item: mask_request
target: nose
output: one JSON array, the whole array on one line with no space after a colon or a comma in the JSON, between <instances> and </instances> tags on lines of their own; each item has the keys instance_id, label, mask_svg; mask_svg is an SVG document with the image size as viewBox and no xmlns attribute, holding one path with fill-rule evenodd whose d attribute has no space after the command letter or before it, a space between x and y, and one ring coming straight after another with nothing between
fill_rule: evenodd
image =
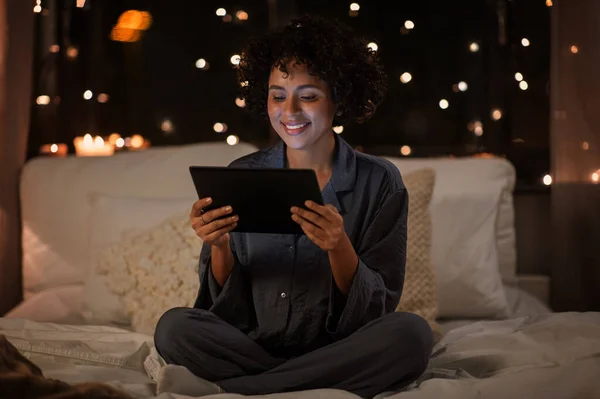
<instances>
[{"instance_id":1,"label":"nose","mask_svg":"<svg viewBox=\"0 0 600 399\"><path fill-rule=\"evenodd\" d=\"M285 100L284 109L284 113L291 116L300 114L301 110L297 101L295 98L295 96L291 96Z\"/></svg>"}]
</instances>

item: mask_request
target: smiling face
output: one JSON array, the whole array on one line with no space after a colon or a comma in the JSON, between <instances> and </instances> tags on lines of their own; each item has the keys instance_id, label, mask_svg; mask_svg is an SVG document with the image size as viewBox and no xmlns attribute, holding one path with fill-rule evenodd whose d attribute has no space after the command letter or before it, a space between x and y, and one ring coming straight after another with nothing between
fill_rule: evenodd
<instances>
[{"instance_id":1,"label":"smiling face","mask_svg":"<svg viewBox=\"0 0 600 399\"><path fill-rule=\"evenodd\" d=\"M271 73L269 81L269 90L267 106L269 118L272 126L288 147L298 150L309 149L332 134L332 130L335 108L327 83L315 76L309 74L306 65L296 65L290 62L287 66L288 74L274 68Z\"/></svg>"}]
</instances>

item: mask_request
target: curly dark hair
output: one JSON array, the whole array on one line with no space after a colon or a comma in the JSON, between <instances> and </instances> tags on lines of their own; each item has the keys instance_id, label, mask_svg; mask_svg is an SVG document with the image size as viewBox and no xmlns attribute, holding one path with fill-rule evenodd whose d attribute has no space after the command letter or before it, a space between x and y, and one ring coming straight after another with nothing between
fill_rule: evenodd
<instances>
[{"instance_id":1,"label":"curly dark hair","mask_svg":"<svg viewBox=\"0 0 600 399\"><path fill-rule=\"evenodd\" d=\"M267 117L268 83L271 71L275 67L287 74L286 63L294 60L299 64L306 65L309 73L317 76L328 84L336 109L333 125L341 125L355 122L360 123L370 119L383 99L387 89L387 76L383 68L378 62L378 53L369 48L366 40L354 34L353 30L334 19L327 19L317 16L306 15L300 18L292 20L290 24L279 30L250 40L241 54L237 68L242 97L245 101L247 110L252 114L259 117Z\"/></svg>"}]
</instances>

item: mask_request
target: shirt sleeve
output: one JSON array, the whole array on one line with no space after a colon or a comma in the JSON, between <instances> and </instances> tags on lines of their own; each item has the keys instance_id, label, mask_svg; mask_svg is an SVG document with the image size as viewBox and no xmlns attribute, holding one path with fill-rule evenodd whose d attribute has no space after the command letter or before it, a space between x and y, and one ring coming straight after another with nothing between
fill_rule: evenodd
<instances>
[{"instance_id":1,"label":"shirt sleeve","mask_svg":"<svg viewBox=\"0 0 600 399\"><path fill-rule=\"evenodd\" d=\"M255 322L255 315L249 281L239 260L236 254L232 238L231 243L231 247L234 257L234 264L232 270L223 287L218 284L212 272L211 261L211 249L210 245L203 245L200 256L199 271L199 278L200 282L198 295L194 305L195 308L208 310L229 324L246 333L253 329Z\"/></svg>"},{"instance_id":2,"label":"shirt sleeve","mask_svg":"<svg viewBox=\"0 0 600 399\"><path fill-rule=\"evenodd\" d=\"M403 288L406 262L407 219L408 215L408 192L403 188L388 197L382 205L379 211L368 228L361 245L357 250L359 261L347 298L340 292L332 276L329 310L326 325L327 331L335 337L340 338L348 336L369 322L389 313L394 312L399 303Z\"/></svg>"}]
</instances>

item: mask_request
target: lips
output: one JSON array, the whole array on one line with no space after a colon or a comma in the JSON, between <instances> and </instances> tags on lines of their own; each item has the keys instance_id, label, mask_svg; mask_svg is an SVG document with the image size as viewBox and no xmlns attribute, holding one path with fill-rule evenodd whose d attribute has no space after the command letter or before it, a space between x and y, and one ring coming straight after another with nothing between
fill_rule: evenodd
<instances>
[{"instance_id":1,"label":"lips","mask_svg":"<svg viewBox=\"0 0 600 399\"><path fill-rule=\"evenodd\" d=\"M287 134L292 135L297 135L305 131L310 124L310 122L306 122L298 123L300 122L288 123L284 123L282 122L283 127Z\"/></svg>"}]
</instances>

